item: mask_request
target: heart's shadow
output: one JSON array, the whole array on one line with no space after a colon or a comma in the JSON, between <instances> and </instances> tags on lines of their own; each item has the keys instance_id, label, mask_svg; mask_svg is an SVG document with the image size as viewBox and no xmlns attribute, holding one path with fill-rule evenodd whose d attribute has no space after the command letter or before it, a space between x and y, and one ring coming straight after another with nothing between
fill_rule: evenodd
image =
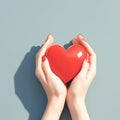
<instances>
[{"instance_id":1,"label":"heart's shadow","mask_svg":"<svg viewBox=\"0 0 120 120\"><path fill-rule=\"evenodd\" d=\"M72 43L72 39L70 42L64 45L64 48L67 49L72 45L74 45Z\"/></svg>"},{"instance_id":2,"label":"heart's shadow","mask_svg":"<svg viewBox=\"0 0 120 120\"><path fill-rule=\"evenodd\" d=\"M35 75L35 60L36 54L40 48L41 47L32 47L30 51L31 52L26 53L26 54L23 59L14 76L14 78L15 92L18 97L22 103L24 107L28 112L29 114L29 119L27 120L40 120L44 112L47 102L47 100L46 95L42 86L38 80ZM71 118L66 104L65 106L61 116L60 120L71 120ZM64 46L66 49L73 44L72 43L71 40L69 43L64 45Z\"/></svg>"}]
</instances>

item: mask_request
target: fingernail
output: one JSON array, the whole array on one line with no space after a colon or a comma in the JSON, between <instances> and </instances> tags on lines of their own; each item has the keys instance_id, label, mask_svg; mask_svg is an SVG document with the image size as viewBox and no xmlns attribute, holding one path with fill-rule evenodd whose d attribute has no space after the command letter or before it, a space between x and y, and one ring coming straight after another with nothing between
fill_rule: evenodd
<instances>
[{"instance_id":1,"label":"fingernail","mask_svg":"<svg viewBox=\"0 0 120 120\"><path fill-rule=\"evenodd\" d=\"M42 61L43 63L46 59L46 56L44 56L46 55L42 56Z\"/></svg>"}]
</instances>

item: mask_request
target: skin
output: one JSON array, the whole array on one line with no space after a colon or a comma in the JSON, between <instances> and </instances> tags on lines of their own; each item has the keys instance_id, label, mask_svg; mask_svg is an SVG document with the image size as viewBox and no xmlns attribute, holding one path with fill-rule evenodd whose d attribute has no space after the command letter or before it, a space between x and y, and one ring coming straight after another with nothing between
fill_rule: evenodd
<instances>
[{"instance_id":1,"label":"skin","mask_svg":"<svg viewBox=\"0 0 120 120\"><path fill-rule=\"evenodd\" d=\"M43 87L47 96L48 101L47 104L45 111L42 117L42 120L59 120L61 114L65 103L65 100L67 104L72 118L72 120L90 120L89 113L88 115L87 109L85 104L85 100L88 89L94 78L96 74L96 55L92 48L90 46L84 39L84 38L80 33L77 37L72 40L72 43L75 44L81 44L87 49L89 56L89 57L84 60L81 71L78 74L72 81L68 89L64 84L60 79L60 78L53 73L50 68L49 63L46 57L44 56L47 49L49 47L53 44L53 37L50 35L48 35L43 46L42 47L38 52L36 55L36 68L35 73L36 75Z\"/></svg>"}]
</instances>

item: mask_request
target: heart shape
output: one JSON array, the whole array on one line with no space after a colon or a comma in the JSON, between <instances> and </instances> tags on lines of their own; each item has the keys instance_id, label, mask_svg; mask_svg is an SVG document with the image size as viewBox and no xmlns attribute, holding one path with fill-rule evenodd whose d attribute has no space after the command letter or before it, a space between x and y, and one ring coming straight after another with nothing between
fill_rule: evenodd
<instances>
[{"instance_id":1,"label":"heart shape","mask_svg":"<svg viewBox=\"0 0 120 120\"><path fill-rule=\"evenodd\" d=\"M79 72L82 66L84 60L87 56L87 52L86 48L81 45L77 44L70 46L66 51L62 46L55 44L57 45L54 45L48 48L46 52L46 56L49 62L51 70L62 80L65 84L72 80Z\"/></svg>"}]
</instances>

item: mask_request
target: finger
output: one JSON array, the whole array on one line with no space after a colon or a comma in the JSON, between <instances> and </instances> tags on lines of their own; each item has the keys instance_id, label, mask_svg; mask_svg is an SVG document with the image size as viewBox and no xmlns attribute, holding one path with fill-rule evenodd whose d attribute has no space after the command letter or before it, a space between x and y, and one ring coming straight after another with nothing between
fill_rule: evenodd
<instances>
[{"instance_id":1,"label":"finger","mask_svg":"<svg viewBox=\"0 0 120 120\"><path fill-rule=\"evenodd\" d=\"M54 77L55 75L52 71L49 64L48 60L46 56L43 56L42 59L42 68L45 75L46 80L47 80ZM48 80L47 82L49 82Z\"/></svg>"},{"instance_id":2,"label":"finger","mask_svg":"<svg viewBox=\"0 0 120 120\"><path fill-rule=\"evenodd\" d=\"M78 40L78 36L75 38L73 38L72 43L75 44L80 44L80 41L84 39L83 35L81 34L78 35L80 36Z\"/></svg>"},{"instance_id":3,"label":"finger","mask_svg":"<svg viewBox=\"0 0 120 120\"><path fill-rule=\"evenodd\" d=\"M42 47L38 52L36 55L36 63L38 68L41 68L41 61L42 57L45 53L47 49L51 44L52 46L53 41L53 37L50 35L48 35L46 39L46 41Z\"/></svg>"},{"instance_id":4,"label":"finger","mask_svg":"<svg viewBox=\"0 0 120 120\"><path fill-rule=\"evenodd\" d=\"M94 78L96 75L96 63L91 62L93 63L91 64L90 65L88 72L87 79L89 82L90 85L94 79Z\"/></svg>"},{"instance_id":5,"label":"finger","mask_svg":"<svg viewBox=\"0 0 120 120\"><path fill-rule=\"evenodd\" d=\"M42 61L40 60L42 60L42 56L45 54L47 47L48 47L52 44L53 40L52 36L50 35L48 35L44 44L41 49L40 49L36 55L36 74L39 78L39 79L42 83L45 82L45 78L44 73L41 66Z\"/></svg>"},{"instance_id":6,"label":"finger","mask_svg":"<svg viewBox=\"0 0 120 120\"><path fill-rule=\"evenodd\" d=\"M84 46L88 52L89 56L88 58L90 59L88 60L90 64L89 67L87 78L88 79L90 80L88 80L90 84L94 78L96 74L96 55L94 51L89 44L85 41L84 37L80 34L79 34L76 39L77 39L78 43ZM82 38L83 38L83 39L82 40Z\"/></svg>"},{"instance_id":7,"label":"finger","mask_svg":"<svg viewBox=\"0 0 120 120\"><path fill-rule=\"evenodd\" d=\"M44 85L46 81L44 73L41 66L41 62L40 57L36 55L36 68L35 73L37 77L43 86L44 86Z\"/></svg>"},{"instance_id":8,"label":"finger","mask_svg":"<svg viewBox=\"0 0 120 120\"><path fill-rule=\"evenodd\" d=\"M94 51L91 47L86 41L82 40L80 42L87 50L88 51L90 64L89 71L93 71L91 72L96 71L96 55ZM79 34L78 37L79 39Z\"/></svg>"},{"instance_id":9,"label":"finger","mask_svg":"<svg viewBox=\"0 0 120 120\"><path fill-rule=\"evenodd\" d=\"M75 44L79 44L78 40L75 38L73 38L72 42L73 46Z\"/></svg>"},{"instance_id":10,"label":"finger","mask_svg":"<svg viewBox=\"0 0 120 120\"><path fill-rule=\"evenodd\" d=\"M86 59L84 61L81 69L77 76L78 78L78 80L86 80L88 71L89 69L89 64Z\"/></svg>"},{"instance_id":11,"label":"finger","mask_svg":"<svg viewBox=\"0 0 120 120\"><path fill-rule=\"evenodd\" d=\"M95 53L93 49L91 47L85 40L86 39L81 39L81 35L78 35L77 37L80 43L81 44L86 48L90 56L93 55L95 55Z\"/></svg>"},{"instance_id":12,"label":"finger","mask_svg":"<svg viewBox=\"0 0 120 120\"><path fill-rule=\"evenodd\" d=\"M40 54L42 57L44 55L48 47L52 45L54 40L52 36L52 35L49 34L46 39L44 44L40 50L39 49L38 54Z\"/></svg>"},{"instance_id":13,"label":"finger","mask_svg":"<svg viewBox=\"0 0 120 120\"><path fill-rule=\"evenodd\" d=\"M96 74L96 60L97 62L96 58L96 54L95 53L88 43L84 41L81 41L81 44L85 46L89 54L89 58L90 64L88 73L87 77L89 85L90 84L91 84Z\"/></svg>"}]
</instances>

